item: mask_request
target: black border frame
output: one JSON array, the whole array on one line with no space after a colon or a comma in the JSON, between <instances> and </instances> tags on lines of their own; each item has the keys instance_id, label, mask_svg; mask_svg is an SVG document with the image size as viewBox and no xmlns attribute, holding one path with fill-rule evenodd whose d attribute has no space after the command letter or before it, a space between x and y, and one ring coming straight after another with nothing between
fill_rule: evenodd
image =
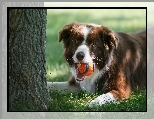
<instances>
[{"instance_id":1,"label":"black border frame","mask_svg":"<svg viewBox=\"0 0 154 119\"><path fill-rule=\"evenodd\" d=\"M146 104L146 111L10 111L8 110L9 108L9 92L8 94L9 88L9 83L8 85L9 79L8 80L9 75L9 63L8 65L9 57L9 41L8 43L9 37L9 10L12 9L145 9L146 11L146 35L147 33L147 7L7 7L7 70L8 68L7 72L7 112L147 112L147 101ZM147 80L146 82L146 100L147 98ZM146 41L146 53L147 51L147 40ZM147 76L147 69L146 71L146 78ZM146 63L147 65L147 60ZM147 39L147 35L146 38Z\"/></svg>"}]
</instances>

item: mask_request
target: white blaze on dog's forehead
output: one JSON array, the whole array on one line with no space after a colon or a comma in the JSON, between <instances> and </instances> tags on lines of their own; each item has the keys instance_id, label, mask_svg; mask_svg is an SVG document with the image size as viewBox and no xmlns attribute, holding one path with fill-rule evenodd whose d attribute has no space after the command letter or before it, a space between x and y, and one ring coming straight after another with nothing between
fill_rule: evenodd
<instances>
[{"instance_id":1,"label":"white blaze on dog's forehead","mask_svg":"<svg viewBox=\"0 0 154 119\"><path fill-rule=\"evenodd\" d=\"M91 28L85 26L82 30L82 31L84 35L84 40L82 44L85 44L86 39L89 32Z\"/></svg>"}]
</instances>

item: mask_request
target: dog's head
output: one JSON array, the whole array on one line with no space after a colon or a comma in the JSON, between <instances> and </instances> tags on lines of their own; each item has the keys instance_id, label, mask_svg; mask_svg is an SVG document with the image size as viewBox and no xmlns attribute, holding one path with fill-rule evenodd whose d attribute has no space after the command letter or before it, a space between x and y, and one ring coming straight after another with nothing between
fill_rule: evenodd
<instances>
[{"instance_id":1,"label":"dog's head","mask_svg":"<svg viewBox=\"0 0 154 119\"><path fill-rule=\"evenodd\" d=\"M111 53L113 50L113 49L117 47L118 43L118 39L111 30L104 26L100 25L93 24L89 24L79 23L74 22L72 23L67 25L63 27L61 31L59 33L59 42L62 41L63 41L64 47L64 55L66 59L71 68L75 66L75 62L76 63L84 62L83 63L91 62L95 63L96 67L100 70L109 62Z\"/></svg>"}]
</instances>

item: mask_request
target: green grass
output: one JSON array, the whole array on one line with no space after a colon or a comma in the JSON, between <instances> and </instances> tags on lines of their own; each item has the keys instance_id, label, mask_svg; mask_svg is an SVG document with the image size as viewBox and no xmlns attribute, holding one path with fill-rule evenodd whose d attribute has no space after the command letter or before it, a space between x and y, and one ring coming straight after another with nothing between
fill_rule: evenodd
<instances>
[{"instance_id":1,"label":"green grass","mask_svg":"<svg viewBox=\"0 0 154 119\"><path fill-rule=\"evenodd\" d=\"M50 9L47 13L47 35L46 42L46 62L47 80L50 81L67 81L70 75L69 67L68 66L63 57L63 52L62 43L59 43L58 38L58 33L64 25L69 24L69 23L74 21L81 22L86 22L100 24L107 26L113 30L117 31L121 31L130 33L131 32L135 32L146 28L146 10L136 9L137 10L129 9L122 10L118 9L95 9L91 10L86 9L82 10L78 9L71 10L57 9ZM144 111L146 110L146 107L145 92L139 92L136 94L132 94L132 98L117 105L111 104L112 105L107 105L100 107L96 107L93 109L85 107L85 104L90 100L91 100L98 95L92 95L84 93L81 93L77 95L75 94L68 93L67 95L63 95L58 93L54 93L51 95L52 101L51 100L50 110L55 111L92 111L90 110L99 111L103 111L101 110L110 111L133 111L137 110ZM143 105L140 107L136 106L138 105Z\"/></svg>"},{"instance_id":2,"label":"green grass","mask_svg":"<svg viewBox=\"0 0 154 119\"><path fill-rule=\"evenodd\" d=\"M146 93L147 92L143 91L136 93L132 93L130 98L126 100L120 102L119 104L109 103L106 104L101 106L96 106L89 108L91 107L85 106L89 103L88 102L92 100L98 96L98 94L89 94L82 92L76 94L70 93L65 94L65 95L60 93L56 91L51 93L50 94L52 98L50 105L49 111L146 111Z\"/></svg>"}]
</instances>

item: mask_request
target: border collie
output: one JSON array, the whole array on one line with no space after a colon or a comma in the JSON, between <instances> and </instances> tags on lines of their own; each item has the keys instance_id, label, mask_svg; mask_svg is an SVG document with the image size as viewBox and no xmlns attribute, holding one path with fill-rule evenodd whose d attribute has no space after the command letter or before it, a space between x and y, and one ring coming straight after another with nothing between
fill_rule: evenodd
<instances>
[{"instance_id":1,"label":"border collie","mask_svg":"<svg viewBox=\"0 0 154 119\"><path fill-rule=\"evenodd\" d=\"M116 32L111 30L106 26L94 24L82 23L73 22L63 27L59 33L59 42L63 41L64 52L64 56L69 65L72 76L67 82L47 82L47 87L54 89L63 90L67 89L73 92L77 92L83 90L89 93L95 93L97 92L101 94L87 105L91 106L96 105L100 105L104 104L108 102L118 102L129 97L132 91L141 90L146 90L146 65L146 30L141 32L130 34L125 33L121 32ZM88 62L93 62L95 68L92 74L88 76L81 76L83 75L78 76L78 72L76 68L76 63L86 63Z\"/></svg>"}]
</instances>

